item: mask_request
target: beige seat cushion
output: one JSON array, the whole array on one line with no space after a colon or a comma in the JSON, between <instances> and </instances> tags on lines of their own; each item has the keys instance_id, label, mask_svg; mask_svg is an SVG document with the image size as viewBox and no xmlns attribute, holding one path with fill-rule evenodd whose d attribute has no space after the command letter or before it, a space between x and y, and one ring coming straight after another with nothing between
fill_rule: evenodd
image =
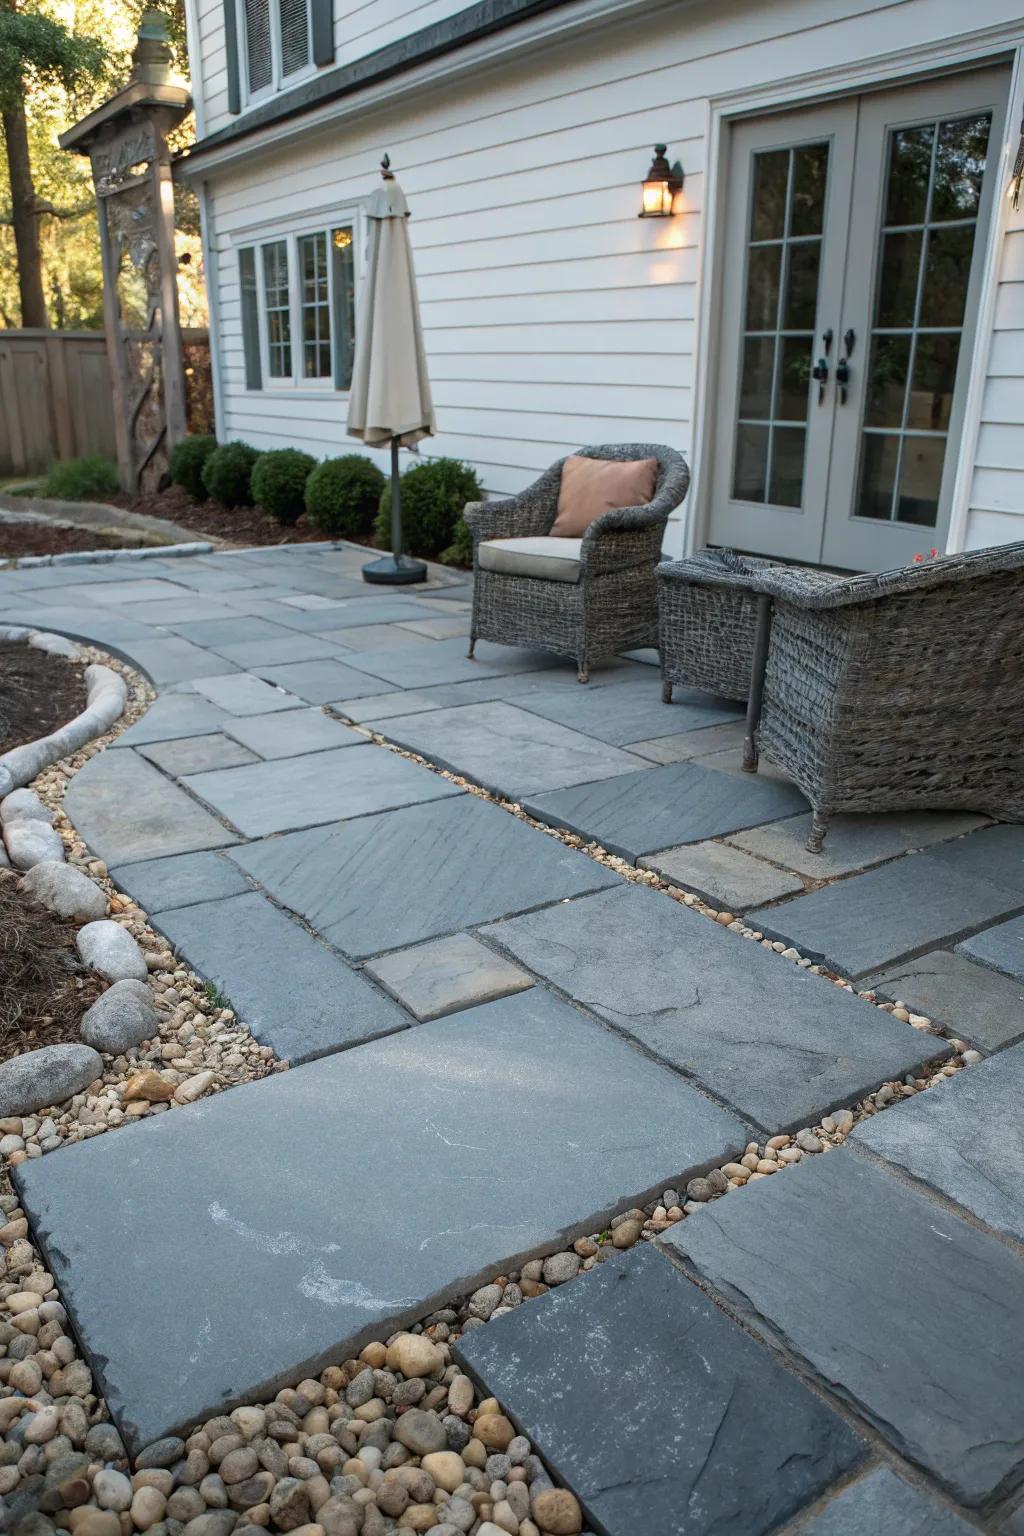
<instances>
[{"instance_id":1,"label":"beige seat cushion","mask_svg":"<svg viewBox=\"0 0 1024 1536\"><path fill-rule=\"evenodd\" d=\"M653 499L657 482L658 461L654 458L633 461L596 459L572 454L565 460L562 470L557 515L550 532L555 537L581 537L596 518L609 510L646 505Z\"/></svg>"},{"instance_id":2,"label":"beige seat cushion","mask_svg":"<svg viewBox=\"0 0 1024 1536\"><path fill-rule=\"evenodd\" d=\"M577 583L580 578L581 538L555 537L549 535L488 540L480 543L478 553L479 565L482 570L504 574L512 574L568 583Z\"/></svg>"}]
</instances>

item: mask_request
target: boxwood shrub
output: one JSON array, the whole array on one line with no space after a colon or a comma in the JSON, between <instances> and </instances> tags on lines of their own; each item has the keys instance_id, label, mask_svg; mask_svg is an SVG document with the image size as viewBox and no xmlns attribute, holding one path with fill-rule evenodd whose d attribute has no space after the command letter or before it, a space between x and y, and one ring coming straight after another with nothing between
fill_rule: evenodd
<instances>
[{"instance_id":1,"label":"boxwood shrub","mask_svg":"<svg viewBox=\"0 0 1024 1536\"><path fill-rule=\"evenodd\" d=\"M305 487L310 474L317 463L311 455L293 448L266 451L259 456L252 471L251 484L253 498L257 507L278 523L288 525L295 524L305 509Z\"/></svg>"},{"instance_id":2,"label":"boxwood shrub","mask_svg":"<svg viewBox=\"0 0 1024 1536\"><path fill-rule=\"evenodd\" d=\"M315 467L306 482L305 504L308 517L318 528L331 537L357 539L365 537L371 530L382 492L386 485L385 477L372 460L360 454L351 454L324 461Z\"/></svg>"},{"instance_id":3,"label":"boxwood shrub","mask_svg":"<svg viewBox=\"0 0 1024 1536\"><path fill-rule=\"evenodd\" d=\"M441 458L412 466L404 472L400 479L404 549L409 554L428 558L435 557L452 547L465 504L481 498L482 492L476 473L467 465L455 459ZM375 528L378 543L384 548L390 548L390 485L386 484L381 495Z\"/></svg>"},{"instance_id":4,"label":"boxwood shrub","mask_svg":"<svg viewBox=\"0 0 1024 1536\"><path fill-rule=\"evenodd\" d=\"M187 436L172 449L169 461L169 470L172 482L185 490L194 501L200 502L206 499L207 491L202 478L204 465L217 446L215 436Z\"/></svg>"},{"instance_id":5,"label":"boxwood shrub","mask_svg":"<svg viewBox=\"0 0 1024 1536\"><path fill-rule=\"evenodd\" d=\"M208 456L202 470L202 482L208 494L226 507L249 506L253 504L251 484L252 470L259 455L256 449L242 442L233 442L216 447Z\"/></svg>"}]
</instances>

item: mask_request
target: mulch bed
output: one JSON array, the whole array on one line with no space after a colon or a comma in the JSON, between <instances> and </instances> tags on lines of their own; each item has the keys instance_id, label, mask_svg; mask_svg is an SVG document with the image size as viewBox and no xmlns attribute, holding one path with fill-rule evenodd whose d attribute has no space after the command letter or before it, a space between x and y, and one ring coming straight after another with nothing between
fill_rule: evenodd
<instances>
[{"instance_id":1,"label":"mulch bed","mask_svg":"<svg viewBox=\"0 0 1024 1536\"><path fill-rule=\"evenodd\" d=\"M250 546L265 546L324 541L328 536L301 517L296 525L288 527L277 524L254 508L228 508L213 500L195 503L181 487L171 487L165 491L132 497L122 493L109 498L111 503L127 511L172 521L202 536Z\"/></svg>"},{"instance_id":2,"label":"mulch bed","mask_svg":"<svg viewBox=\"0 0 1024 1536\"><path fill-rule=\"evenodd\" d=\"M3 521L0 525L0 563L6 560L30 556L95 550L100 548L123 547L117 540L99 535L94 529L66 527L47 522L8 523Z\"/></svg>"},{"instance_id":3,"label":"mulch bed","mask_svg":"<svg viewBox=\"0 0 1024 1536\"><path fill-rule=\"evenodd\" d=\"M76 924L23 899L17 891L17 874L0 870L0 1061L46 1045L80 1041L80 1022L84 1013L105 989L101 979L82 965L75 946Z\"/></svg>"},{"instance_id":4,"label":"mulch bed","mask_svg":"<svg viewBox=\"0 0 1024 1536\"><path fill-rule=\"evenodd\" d=\"M86 690L83 665L37 649L21 642L0 641L0 753L50 734L83 711L86 705Z\"/></svg>"}]
</instances>

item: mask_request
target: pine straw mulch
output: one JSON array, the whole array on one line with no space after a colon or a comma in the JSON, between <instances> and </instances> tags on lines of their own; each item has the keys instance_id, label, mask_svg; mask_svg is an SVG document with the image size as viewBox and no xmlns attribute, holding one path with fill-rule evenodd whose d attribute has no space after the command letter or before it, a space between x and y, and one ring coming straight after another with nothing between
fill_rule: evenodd
<instances>
[{"instance_id":1,"label":"pine straw mulch","mask_svg":"<svg viewBox=\"0 0 1024 1536\"><path fill-rule=\"evenodd\" d=\"M45 736L62 726L84 710L87 692L84 677L84 665L38 649L20 641L0 641L0 753Z\"/></svg>"},{"instance_id":2,"label":"pine straw mulch","mask_svg":"<svg viewBox=\"0 0 1024 1536\"><path fill-rule=\"evenodd\" d=\"M76 951L76 924L26 900L17 890L18 875L10 871L0 871L0 1060L6 1060L32 1049L51 1044L80 1041L81 1016L105 989L102 980L82 964Z\"/></svg>"}]
</instances>

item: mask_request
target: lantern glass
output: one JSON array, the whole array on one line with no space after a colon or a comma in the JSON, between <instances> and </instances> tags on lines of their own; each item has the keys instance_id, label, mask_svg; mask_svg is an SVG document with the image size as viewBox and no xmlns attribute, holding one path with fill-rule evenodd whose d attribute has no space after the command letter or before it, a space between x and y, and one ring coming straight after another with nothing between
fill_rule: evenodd
<instances>
[{"instance_id":1,"label":"lantern glass","mask_svg":"<svg viewBox=\"0 0 1024 1536\"><path fill-rule=\"evenodd\" d=\"M663 178L649 178L643 182L643 213L647 216L659 216L672 212L672 194L670 190L668 180Z\"/></svg>"}]
</instances>

